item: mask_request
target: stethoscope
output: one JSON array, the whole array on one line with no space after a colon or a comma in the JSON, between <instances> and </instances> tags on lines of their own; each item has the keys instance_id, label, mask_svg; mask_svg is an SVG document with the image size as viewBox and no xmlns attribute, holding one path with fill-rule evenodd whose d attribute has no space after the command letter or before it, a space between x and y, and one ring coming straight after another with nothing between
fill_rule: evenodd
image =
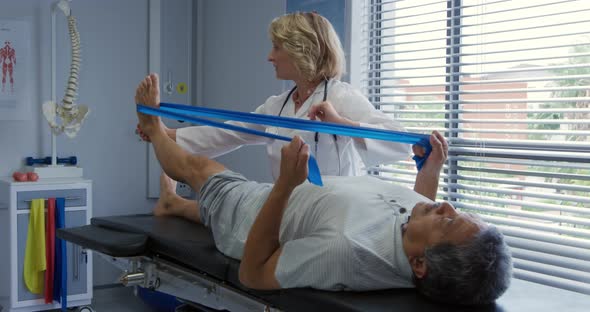
<instances>
[{"instance_id":1,"label":"stethoscope","mask_svg":"<svg viewBox=\"0 0 590 312\"><path fill-rule=\"evenodd\" d=\"M338 159L338 175L341 175L341 164L339 148L337 142L337 135L333 134L332 136L336 150L337 155ZM293 93L297 88L295 85L290 91L285 99L283 104L277 116L281 116L283 110L286 105L291 97ZM315 144L314 153L317 160L318 158L318 151L319 133L315 132L314 138ZM325 78L324 83L324 88L323 101L327 101L328 85L329 80Z\"/></svg>"}]
</instances>

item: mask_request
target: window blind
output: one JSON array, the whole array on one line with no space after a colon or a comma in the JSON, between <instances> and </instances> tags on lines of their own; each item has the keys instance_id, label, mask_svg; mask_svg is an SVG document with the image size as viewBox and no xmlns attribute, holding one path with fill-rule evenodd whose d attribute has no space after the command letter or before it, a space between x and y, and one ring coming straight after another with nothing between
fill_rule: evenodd
<instances>
[{"instance_id":1,"label":"window blind","mask_svg":"<svg viewBox=\"0 0 590 312\"><path fill-rule=\"evenodd\" d=\"M408 131L428 134L434 130L444 133L450 144L448 161L441 176L439 199L451 201L459 210L479 213L485 221L497 225L506 236L514 257L514 277L590 295L590 112L590 1L560 0L411 0L365 0L363 13L363 88L370 100L379 108L403 124ZM384 179L413 186L416 171L411 161L370 168L370 172Z\"/></svg>"}]
</instances>

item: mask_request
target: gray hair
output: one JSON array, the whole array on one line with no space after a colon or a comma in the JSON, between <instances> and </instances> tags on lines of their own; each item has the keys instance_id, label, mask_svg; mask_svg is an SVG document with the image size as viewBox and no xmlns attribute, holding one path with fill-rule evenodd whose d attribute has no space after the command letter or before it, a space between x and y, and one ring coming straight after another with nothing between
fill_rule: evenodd
<instances>
[{"instance_id":1,"label":"gray hair","mask_svg":"<svg viewBox=\"0 0 590 312\"><path fill-rule=\"evenodd\" d=\"M488 225L467 242L462 244L441 243L425 250L425 258L427 269L426 277L420 279L415 277L414 281L418 290L424 295L437 301L459 304L487 304L495 301L509 287L512 275L512 257L500 231L494 226Z\"/></svg>"}]
</instances>

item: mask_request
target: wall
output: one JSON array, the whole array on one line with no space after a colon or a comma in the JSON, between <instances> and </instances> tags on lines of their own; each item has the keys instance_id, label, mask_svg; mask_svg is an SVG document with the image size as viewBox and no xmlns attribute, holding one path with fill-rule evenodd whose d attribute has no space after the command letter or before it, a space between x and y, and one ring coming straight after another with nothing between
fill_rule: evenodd
<instances>
[{"instance_id":1,"label":"wall","mask_svg":"<svg viewBox=\"0 0 590 312\"><path fill-rule=\"evenodd\" d=\"M155 202L146 198L148 145L139 141L134 133L136 118L133 103L133 92L138 83L148 72L148 0L102 0L75 0L70 3L77 20L82 44L82 67L80 73L78 102L90 106L91 112L77 137L72 140L60 135L57 140L58 156L77 155L86 177L94 181L94 216L149 213ZM201 71L197 75L195 66L193 75L203 80L191 83L202 92L193 98L201 100L204 106L249 111L264 102L269 95L283 92L284 84L274 78L274 70L266 59L271 46L267 33L267 27L271 20L285 11L285 1L261 0L251 1L223 0L219 1L200 1L202 19L197 23L199 36L193 39L200 44ZM50 99L50 2L34 0L0 0L0 19L30 17L33 22L32 34L32 62L34 81L32 90L33 108L30 121L0 121L0 176L7 176L21 167L25 156L49 156L51 152L51 136L40 110L41 103ZM245 148L220 158L223 163L253 179L270 181L270 171L263 146ZM69 69L69 41L65 17L57 15L58 56L57 61L57 96L62 96ZM95 255L94 285L113 284L119 272Z\"/></svg>"},{"instance_id":2,"label":"wall","mask_svg":"<svg viewBox=\"0 0 590 312\"><path fill-rule=\"evenodd\" d=\"M30 98L35 103L27 103L32 106L40 105L43 97L49 98L49 84L41 82L49 80L49 58L40 59L42 49L47 51L51 40L43 36L51 34L46 31L50 22L49 17L49 8L41 7L37 1L16 1L1 0L0 5L0 19L7 20L27 18L32 21L31 34L31 44L30 63L32 76L38 78L33 81ZM38 154L43 144L39 139L44 125L40 125L40 115L38 109L33 108L33 112L29 120L19 121L0 120L0 176L10 176L14 170L19 168L24 157Z\"/></svg>"},{"instance_id":3,"label":"wall","mask_svg":"<svg viewBox=\"0 0 590 312\"><path fill-rule=\"evenodd\" d=\"M202 106L244 111L252 111L266 100L270 95L279 94L286 88L283 83L275 78L274 69L267 59L271 46L268 34L268 26L272 19L285 12L285 1L263 0L240 1L236 0L219 0L217 1L203 1L202 28L194 33L202 35L202 62L201 101ZM248 178L260 181L272 181L271 175L264 146L248 146L218 158L218 160L233 170L243 173Z\"/></svg>"},{"instance_id":4,"label":"wall","mask_svg":"<svg viewBox=\"0 0 590 312\"><path fill-rule=\"evenodd\" d=\"M199 6L200 1L184 0L149 0L150 19L149 32L149 71L160 73L161 89L161 94L160 98L162 102L187 104L196 103L192 97L196 93L192 85L193 60L197 52L193 50L193 7ZM148 155L148 198L158 198L160 194L160 178L162 171L154 150L150 147ZM194 195L189 186L179 183L177 186L178 194L182 196L189 196ZM164 123L170 128L176 128L184 126L184 124L172 119L164 118ZM181 83L185 85L182 91L177 90Z\"/></svg>"},{"instance_id":5,"label":"wall","mask_svg":"<svg viewBox=\"0 0 590 312\"><path fill-rule=\"evenodd\" d=\"M147 0L105 0L101 1L75 0L71 2L72 12L77 18L82 47L82 65L80 73L78 102L90 106L91 113L75 139L59 136L57 142L58 156L76 155L84 171L84 176L93 180L94 192L94 216L101 216L150 212L154 202L146 199L147 145L139 141L134 133L136 122L133 101L133 93L138 82L147 72ZM32 98L33 112L29 121L0 121L0 176L7 176L21 167L25 156L49 156L51 152L51 136L40 110L41 103L50 99L50 54L51 48L50 1L26 0L12 1L0 0L0 18L4 19L31 16L33 21L32 40L32 66L35 79ZM61 99L69 69L69 38L64 14L57 16L58 55L57 60L57 96ZM118 273L100 259L95 259L95 285L113 283Z\"/></svg>"}]
</instances>

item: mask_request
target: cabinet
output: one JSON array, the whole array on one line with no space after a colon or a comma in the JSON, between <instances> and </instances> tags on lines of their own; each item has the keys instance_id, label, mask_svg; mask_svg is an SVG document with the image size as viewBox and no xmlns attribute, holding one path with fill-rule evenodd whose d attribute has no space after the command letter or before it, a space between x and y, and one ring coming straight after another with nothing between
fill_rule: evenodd
<instances>
[{"instance_id":1,"label":"cabinet","mask_svg":"<svg viewBox=\"0 0 590 312\"><path fill-rule=\"evenodd\" d=\"M1 178L0 183L0 303L5 311L37 311L61 308L61 304L57 302L45 304L43 295L30 293L25 286L23 275L25 251L27 238L30 212L30 203L32 199L42 198L61 197L65 198L65 227L73 227L88 224L92 215L92 182L83 178L43 179L36 182L15 182L10 178ZM92 297L92 257L89 251L68 242L66 246L67 254L67 299L68 307L86 306L90 305Z\"/></svg>"}]
</instances>

